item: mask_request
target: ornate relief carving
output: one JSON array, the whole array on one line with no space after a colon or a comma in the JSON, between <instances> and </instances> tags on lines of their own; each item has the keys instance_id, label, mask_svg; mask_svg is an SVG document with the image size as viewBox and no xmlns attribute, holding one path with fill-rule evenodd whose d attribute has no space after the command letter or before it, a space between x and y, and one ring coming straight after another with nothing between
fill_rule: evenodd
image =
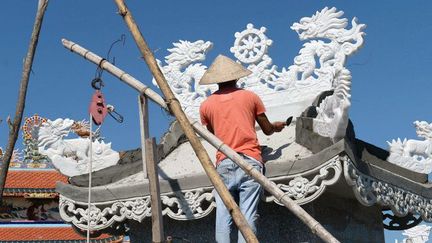
<instances>
[{"instance_id":1,"label":"ornate relief carving","mask_svg":"<svg viewBox=\"0 0 432 243\"><path fill-rule=\"evenodd\" d=\"M284 179L287 183L278 185L282 190L286 191L289 196L299 204L304 204L313 200L323 193L326 187L335 184L342 173L342 166L338 156L336 156L321 166L311 171L304 173L282 178L272 178L272 180L277 180ZM162 213L176 220L185 220L198 219L206 216L211 213L216 206L212 187L208 187L161 195ZM145 217L151 217L151 212L150 197L147 196L108 202L98 203L94 203L91 212L92 217L90 222L92 230L98 230L110 227L116 222L121 222L127 219L133 219L141 222ZM77 202L60 195L60 203L59 208L61 217L67 222L69 222L81 229L87 229L87 202ZM268 202L274 201L278 203L272 196L265 199Z\"/></svg>"},{"instance_id":2,"label":"ornate relief carving","mask_svg":"<svg viewBox=\"0 0 432 243\"><path fill-rule=\"evenodd\" d=\"M14 149L9 166L11 168L21 168L23 165L23 159L22 152L18 149ZM4 163L3 162L3 152L4 154L2 147L0 147L0 164Z\"/></svg>"},{"instance_id":3,"label":"ornate relief carving","mask_svg":"<svg viewBox=\"0 0 432 243\"><path fill-rule=\"evenodd\" d=\"M418 137L423 138L425 140L404 139L403 141L399 138L396 140L393 139L391 142L387 141L389 145L390 156L386 159L390 162L398 165L405 168L416 172L428 174L432 172L432 125L425 121L415 121L414 123Z\"/></svg>"},{"instance_id":4,"label":"ornate relief carving","mask_svg":"<svg viewBox=\"0 0 432 243\"><path fill-rule=\"evenodd\" d=\"M168 196L167 195L161 196L162 205L166 206L163 210L163 214L177 220L188 220L201 218L207 216L213 209L216 205L214 200L214 196L211 188L206 189L202 188L197 190L187 191L180 194Z\"/></svg>"},{"instance_id":5,"label":"ornate relief carving","mask_svg":"<svg viewBox=\"0 0 432 243\"><path fill-rule=\"evenodd\" d=\"M161 61L157 60L162 72L176 97L180 102L184 110L187 115L196 119L198 118L198 110L200 105L210 93L216 89L216 85L199 86L199 81L205 72L207 67L198 62L205 60L205 54L212 48L213 44L212 42L200 40L193 42L180 40L179 42L173 43L174 47L168 50L171 54L165 57L167 65L163 66ZM157 85L155 80L153 78L153 84Z\"/></svg>"},{"instance_id":6,"label":"ornate relief carving","mask_svg":"<svg viewBox=\"0 0 432 243\"><path fill-rule=\"evenodd\" d=\"M38 131L38 136L37 140L40 153L47 156L58 170L63 174L67 176L74 176L88 173L88 167L90 159L89 152L89 140L83 138L65 139L73 127L76 127L77 123L69 119L61 119L59 118L54 121L48 120L41 125ZM104 143L103 141L95 140L92 144L92 156L93 166L92 170L96 171L116 164L119 159L119 153L111 149L111 143Z\"/></svg>"},{"instance_id":7,"label":"ornate relief carving","mask_svg":"<svg viewBox=\"0 0 432 243\"><path fill-rule=\"evenodd\" d=\"M141 198L134 198L121 201L98 203L92 204L90 215L90 226L91 230L99 230L107 228L116 222L121 222L127 219L131 219L141 221L146 217L151 217L150 196ZM86 203L77 202L60 195L60 199L59 208L60 214L64 221L74 224L77 227L84 230L88 229L88 209Z\"/></svg>"},{"instance_id":8,"label":"ornate relief carving","mask_svg":"<svg viewBox=\"0 0 432 243\"><path fill-rule=\"evenodd\" d=\"M339 159L339 156L336 156L326 163L323 164L323 165L305 173L294 175L288 176L287 179L294 178L287 183L289 184L276 184L287 195L297 203L300 205L308 203L312 201L321 195L324 191L326 187L332 185L336 183L340 177L342 173L342 165ZM273 201L282 206L284 206L279 201L272 196L266 198L267 202ZM272 178L273 181L276 178Z\"/></svg>"},{"instance_id":9,"label":"ornate relief carving","mask_svg":"<svg viewBox=\"0 0 432 243\"><path fill-rule=\"evenodd\" d=\"M403 217L410 213L416 215L420 215L425 221L432 222L432 216L430 212L432 209L432 200L418 195L411 192L385 182L380 181L372 177L362 174L352 163L348 157L344 157L344 175L347 182L353 189L355 195L359 202L366 206L370 206L376 203L390 208L395 215L399 217Z\"/></svg>"},{"instance_id":10,"label":"ornate relief carving","mask_svg":"<svg viewBox=\"0 0 432 243\"><path fill-rule=\"evenodd\" d=\"M347 18L340 19L344 12L326 8L309 18L302 18L298 23L294 23L291 28L297 32L301 40L320 39L329 39L330 43L319 40L312 40L304 44L298 55L294 59L294 64L286 68L278 69L277 65L272 65L272 60L267 52L273 41L265 35L266 28L262 27L258 29L249 23L244 31L235 33L234 45L230 49L234 56L253 73L247 77L240 79L239 85L255 92L260 95L267 107L281 106L315 98L320 92L331 89L336 89L335 95L323 103L319 110L320 115L317 119L323 123L343 123L346 119L345 114L350 105L349 98L351 78L350 73L344 66L347 57L351 55L363 45L363 30L365 25L357 23L356 17L352 21L352 29L345 29L348 23ZM197 119L200 104L211 92L215 90L217 86L200 86L198 82L207 68L200 63L193 63L203 61L207 52L211 49L212 43L201 40L195 42L181 41L173 44L174 48L167 50L172 53L165 58L167 65L163 66L161 61L158 62L176 96L180 101L188 116ZM328 136L334 136L338 134L338 129L346 124L334 125L333 130L324 133ZM317 58L320 63L315 63Z\"/></svg>"},{"instance_id":11,"label":"ornate relief carving","mask_svg":"<svg viewBox=\"0 0 432 243\"><path fill-rule=\"evenodd\" d=\"M151 207L150 196L147 196L108 202L98 203L92 204L90 215L90 225L92 230L99 230L107 228L117 222L121 222L127 219L131 219L141 221L146 217L151 217ZM191 190L174 194L166 195L161 195L162 211L163 214L177 220L185 220L198 219L207 216L215 207L214 197L212 192L212 188L199 188L201 189ZM88 211L86 202L76 202L61 195L59 208L61 217L67 222L74 224L77 227L84 230L88 228Z\"/></svg>"},{"instance_id":12,"label":"ornate relief carving","mask_svg":"<svg viewBox=\"0 0 432 243\"><path fill-rule=\"evenodd\" d=\"M334 94L323 100L317 109L318 114L314 121L314 131L323 136L332 138L334 143L344 137L346 128L348 124L348 110L351 104L350 99L351 76L349 70L344 67L347 57L351 55L363 46L363 39L365 24L357 24L357 19L353 17L351 29L345 29L349 21L345 18L340 18L344 13L333 8L326 8L311 17L302 18L299 23L295 23L292 27L299 35L302 40L313 38L322 38L329 39L331 42L325 42L321 40L306 43L300 52L305 54L298 62L302 68L302 75L307 77L313 74L318 75L319 79L327 80L331 80L331 88L334 89ZM316 57L319 61L319 68L315 60Z\"/></svg>"}]
</instances>

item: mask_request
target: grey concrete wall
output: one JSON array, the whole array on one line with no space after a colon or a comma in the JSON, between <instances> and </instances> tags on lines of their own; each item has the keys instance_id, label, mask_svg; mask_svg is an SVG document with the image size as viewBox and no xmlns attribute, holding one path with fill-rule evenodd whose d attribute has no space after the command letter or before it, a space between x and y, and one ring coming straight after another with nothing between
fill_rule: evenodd
<instances>
[{"instance_id":1,"label":"grey concrete wall","mask_svg":"<svg viewBox=\"0 0 432 243\"><path fill-rule=\"evenodd\" d=\"M365 207L361 205L354 199L345 199L337 198L331 195L323 195L318 199L302 207L307 211L338 239L342 242L373 242L375 243L384 242L384 236L381 212L378 207ZM274 243L281 242L307 242L312 243L323 242L313 235L307 226L306 226L289 212L288 209L273 203L267 203L261 202L259 209L258 237L260 242L269 242ZM214 211L211 215L203 219L188 221L178 221L165 217L164 220L165 234L174 237L174 242L214 242ZM142 242L151 242L151 219L146 219L142 224L135 221L129 223L131 242L135 243ZM233 240L232 242L236 242L236 234L232 234Z\"/></svg>"}]
</instances>

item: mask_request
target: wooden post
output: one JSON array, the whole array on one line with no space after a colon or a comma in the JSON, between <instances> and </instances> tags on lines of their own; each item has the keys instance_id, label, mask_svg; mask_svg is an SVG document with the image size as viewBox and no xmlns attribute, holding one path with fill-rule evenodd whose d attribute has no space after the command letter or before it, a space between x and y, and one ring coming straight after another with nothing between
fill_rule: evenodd
<instances>
[{"instance_id":1,"label":"wooden post","mask_svg":"<svg viewBox=\"0 0 432 243\"><path fill-rule=\"evenodd\" d=\"M224 153L264 187L267 191L281 202L288 209L310 228L312 232L321 238L324 242L340 242L335 238L318 222L303 209L285 194L276 184L272 182L249 164L243 160L244 159L228 146L221 141L200 124L195 121L192 125L197 133L201 136L217 149ZM145 95L164 109L168 110L168 107L163 98L157 93L129 74L92 52L69 40L63 39L62 40L63 45L69 50L83 57L96 65L98 65L105 70L139 92Z\"/></svg>"},{"instance_id":2,"label":"wooden post","mask_svg":"<svg viewBox=\"0 0 432 243\"><path fill-rule=\"evenodd\" d=\"M163 228L163 217L161 209L160 193L159 180L157 170L157 159L155 155L155 139L149 139L149 127L148 123L149 119L148 108L148 99L143 95L139 95L138 98L140 121L140 126L141 142L143 169L144 179L148 178L149 182L150 195L151 199L152 221L152 242L157 243L163 242L164 237Z\"/></svg>"},{"instance_id":3,"label":"wooden post","mask_svg":"<svg viewBox=\"0 0 432 243\"><path fill-rule=\"evenodd\" d=\"M149 138L145 140L146 156L145 161L146 161L149 184L151 199L152 223L152 241L155 243L160 243L164 241L163 224L163 217L160 196L159 177L158 179L157 162L158 162L156 157L155 138Z\"/></svg>"},{"instance_id":4,"label":"wooden post","mask_svg":"<svg viewBox=\"0 0 432 243\"><path fill-rule=\"evenodd\" d=\"M139 95L138 98L139 112L140 122L140 126L141 144L143 169L144 179L148 178L147 177L146 153L146 141L149 137L148 115L148 101L146 97L142 95Z\"/></svg>"},{"instance_id":5,"label":"wooden post","mask_svg":"<svg viewBox=\"0 0 432 243\"><path fill-rule=\"evenodd\" d=\"M12 157L15 145L18 135L20 128L23 115L28 84L31 70L39 38L39 36L44 16L46 10L48 5L48 0L39 0L37 12L34 23L30 43L28 49L27 54L24 60L23 67L22 75L20 84L18 100L16 104L16 110L14 118L12 122L8 119L9 131L9 135L8 142L3 158L3 162L1 166L0 177L0 202L2 201L4 188L9 167L10 161Z\"/></svg>"},{"instance_id":6,"label":"wooden post","mask_svg":"<svg viewBox=\"0 0 432 243\"><path fill-rule=\"evenodd\" d=\"M115 0L120 14L123 18L131 32L140 51L152 74L165 97L170 111L174 114L182 128L192 147L208 176L225 205L232 216L233 220L247 242L258 242L257 238L225 185L212 163L205 149L198 138L181 107L180 103L175 97L168 84L147 44L133 18L130 11L125 4L123 0Z\"/></svg>"}]
</instances>

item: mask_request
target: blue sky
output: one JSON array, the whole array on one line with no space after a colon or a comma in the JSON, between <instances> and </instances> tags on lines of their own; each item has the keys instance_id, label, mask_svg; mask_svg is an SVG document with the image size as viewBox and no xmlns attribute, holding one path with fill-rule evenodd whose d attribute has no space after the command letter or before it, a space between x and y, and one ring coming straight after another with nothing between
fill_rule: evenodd
<instances>
[{"instance_id":1,"label":"blue sky","mask_svg":"<svg viewBox=\"0 0 432 243\"><path fill-rule=\"evenodd\" d=\"M234 41L234 33L243 30L247 23L252 23L257 27L264 26L268 29L266 34L274 42L269 51L274 63L280 67L288 67L303 43L289 27L303 16L310 16L325 6L334 7L344 11L346 18L358 17L360 23L367 24L364 47L348 60L347 66L352 74L352 106L350 110L350 117L354 124L357 137L383 148L387 148L386 141L398 137L416 138L413 120L424 120L432 122L432 113L426 109L431 102L431 94L432 36L432 2L427 0L407 1L307 1L303 0L277 1L273 0L263 1L131 1L127 2L148 43L158 59L163 59L172 43L180 39L194 41L200 39L213 42L214 46L204 63L208 65L220 53L233 57L229 50ZM88 105L93 91L90 84L95 72L95 66L63 48L60 39L66 38L104 56L113 41L126 33L126 44L115 46L111 55L115 56L117 65L151 87L151 77L122 19L116 14L117 9L113 1L93 0L64 0L50 2L44 21L29 86L25 116L30 116L36 113L47 118L67 117L78 120L87 118ZM0 18L0 29L2 33L0 44L0 120L14 114L23 59L26 53L38 1L23 1L3 0ZM132 149L140 146L137 95L134 90L105 73L103 79L107 87L103 89L107 102L114 105L125 118L125 123L119 124L108 117L103 127L103 133L116 149ZM167 127L170 118L155 105L151 105L151 136L159 137ZM4 147L7 142L7 126L3 121L0 125L0 146ZM387 234L390 242L401 235ZM21 147L21 140L16 144Z\"/></svg>"}]
</instances>

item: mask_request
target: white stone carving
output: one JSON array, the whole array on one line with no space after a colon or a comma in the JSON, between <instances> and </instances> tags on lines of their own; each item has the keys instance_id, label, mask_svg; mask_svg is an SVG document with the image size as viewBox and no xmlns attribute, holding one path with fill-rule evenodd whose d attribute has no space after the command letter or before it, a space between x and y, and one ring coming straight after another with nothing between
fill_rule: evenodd
<instances>
[{"instance_id":1,"label":"white stone carving","mask_svg":"<svg viewBox=\"0 0 432 243\"><path fill-rule=\"evenodd\" d=\"M177 220L188 220L201 218L206 216L217 206L214 200L214 196L211 189L200 188L195 190L187 191L183 193L177 193L175 197L165 195L161 197L162 204L166 206L163 211L163 214ZM203 208L203 202L206 202L207 207Z\"/></svg>"},{"instance_id":2,"label":"white stone carving","mask_svg":"<svg viewBox=\"0 0 432 243\"><path fill-rule=\"evenodd\" d=\"M337 122L329 132L317 130L327 136L333 136L338 135L339 128L345 126L343 122L347 120L345 114L350 106L349 97L351 77L349 71L344 67L346 59L361 47L363 43L363 31L365 25L357 23L356 17L352 21L352 29L346 29L347 19L340 19L344 12L334 9L324 8L321 12L317 12L313 17L303 18L298 23L294 23L291 28L297 32L301 40L309 40L294 59L294 64L286 68L279 69L276 65L272 65L272 60L267 53L269 48L272 44L272 40L266 37L266 27L256 28L250 23L244 31L235 33L234 45L230 49L239 62L247 66L253 73L247 77L240 79L239 85L258 94L262 99L267 108L267 112L270 119L286 119L288 115L298 116L315 98L322 91L333 89L338 90L333 97L324 102L320 108L320 115L316 120L326 124ZM199 86L198 82L207 68L198 61L203 61L207 52L211 48L211 43L200 40L195 42L181 41L174 44L174 48L167 50L172 53L165 58L168 65L163 66L159 60L160 66L176 96L180 101L188 116L198 120L200 104L210 93L216 89L216 85L210 86ZM320 39L329 39L328 43ZM320 63L315 63L317 58ZM317 38L321 40L311 40Z\"/></svg>"},{"instance_id":3,"label":"white stone carving","mask_svg":"<svg viewBox=\"0 0 432 243\"><path fill-rule=\"evenodd\" d=\"M174 47L168 50L171 54L165 57L165 61L167 65L163 66L161 61L157 60L166 79L176 97L180 102L186 114L191 117L198 119L198 110L200 105L211 92L215 90L216 86L212 85L200 86L199 81L205 72L207 67L198 62L205 60L205 54L212 48L213 44L208 41L199 40L194 42L180 40L179 42L173 43ZM153 84L157 85L155 80L153 78Z\"/></svg>"},{"instance_id":4,"label":"white stone carving","mask_svg":"<svg viewBox=\"0 0 432 243\"><path fill-rule=\"evenodd\" d=\"M151 217L151 208L150 195L143 197L138 197L114 201L110 201L101 203L92 203L90 215L90 226L91 230L99 230L107 228L117 222L121 222L127 219L135 220L140 222L147 217ZM198 188L200 189L190 190L183 192L178 192L167 195L161 195L162 210L162 214L177 220L187 220L198 219L207 216L215 207L214 197L212 192L212 188ZM85 202L77 202L64 196L60 195L59 211L63 220L73 224L77 227L84 230L88 229L88 204Z\"/></svg>"},{"instance_id":5,"label":"white stone carving","mask_svg":"<svg viewBox=\"0 0 432 243\"><path fill-rule=\"evenodd\" d=\"M61 119L59 118L54 121L48 120L40 126L38 136L38 144L40 153L49 157L55 168L59 170L63 174L69 177L88 173L88 167L90 159L90 152L89 150L90 140L82 138L65 139L69 134L74 123L74 121L70 119ZM96 171L116 164L119 159L119 153L111 149L111 143L106 143L97 140L92 142L92 171Z\"/></svg>"},{"instance_id":6,"label":"white stone carving","mask_svg":"<svg viewBox=\"0 0 432 243\"><path fill-rule=\"evenodd\" d=\"M327 162L320 166L312 170L308 171L304 173L292 175L288 176L288 178L294 178L287 183L289 184L276 184L287 195L298 204L301 205L308 203L314 200L320 196L325 190L329 186L335 184L339 179L342 173L342 165L338 155ZM266 198L266 202L273 201L282 206L284 205L278 201L274 196L270 196ZM306 177L310 177L313 175L315 176L310 180Z\"/></svg>"},{"instance_id":7,"label":"white stone carving","mask_svg":"<svg viewBox=\"0 0 432 243\"><path fill-rule=\"evenodd\" d=\"M313 170L293 175L270 179L285 182L277 184L288 196L299 204L304 204L312 201L320 196L328 186L335 184L341 176L342 172L342 164L338 155L317 168ZM213 187L204 187L195 189L161 195L162 213L176 220L189 220L202 218L210 214L216 206L214 196ZM116 222L121 222L127 219L131 219L141 221L146 217L151 217L151 211L150 196L144 196L111 201L92 203L93 207L91 212L92 216L90 223L92 230L99 230L109 227ZM78 202L61 195L59 208L61 217L67 222L71 223L83 230L87 229L87 202ZM275 202L281 205L272 195L264 199L267 202ZM313 176L312 180L307 180L312 177Z\"/></svg>"},{"instance_id":8,"label":"white stone carving","mask_svg":"<svg viewBox=\"0 0 432 243\"><path fill-rule=\"evenodd\" d=\"M334 90L334 94L325 98L317 108L317 117L313 121L313 131L321 135L326 137L330 137L334 143L344 138L345 134L348 124L349 119L348 112L351 105L350 99L351 95L350 96L351 77L350 73L347 69L343 68L337 76L335 80L337 84Z\"/></svg>"},{"instance_id":9,"label":"white stone carving","mask_svg":"<svg viewBox=\"0 0 432 243\"><path fill-rule=\"evenodd\" d=\"M431 226L423 225L419 225L412 228L405 230L402 234L406 236L408 237L402 241L404 242L402 243L424 243L428 242L429 238L429 235L432 227Z\"/></svg>"},{"instance_id":10,"label":"white stone carving","mask_svg":"<svg viewBox=\"0 0 432 243\"><path fill-rule=\"evenodd\" d=\"M90 217L90 227L91 231L104 229L117 222L121 222L127 219L131 219L141 221L146 217L151 217L151 203L150 196L140 198L132 198L127 200L110 202L104 202L103 204L93 203L91 208ZM68 222L83 230L88 230L88 211L87 204L74 201L61 195L60 194L59 207L59 211L62 218L65 222ZM105 206L102 209L101 205Z\"/></svg>"},{"instance_id":11,"label":"white stone carving","mask_svg":"<svg viewBox=\"0 0 432 243\"><path fill-rule=\"evenodd\" d=\"M348 185L352 187L354 193L359 202L366 206L371 206L375 204L378 204L382 206L389 207L396 216L401 217L405 216L409 213L416 215L420 215L422 219L428 222L432 222L432 214L430 213L432 209L432 201L430 198L426 198L403 189L397 186L381 181L370 176L365 175L358 170L347 156L343 157L344 163L344 175Z\"/></svg>"},{"instance_id":12,"label":"white stone carving","mask_svg":"<svg viewBox=\"0 0 432 243\"><path fill-rule=\"evenodd\" d=\"M340 18L344 13L333 8L325 8L311 17L302 18L299 23L295 23L292 27L299 35L302 40L313 38L322 38L329 39L331 42L325 42L321 40L306 43L300 53L304 54L297 63L298 65L297 69L302 71L302 75L309 77L313 74L317 75L320 80L330 80L331 84L331 89L334 89L334 94L324 99L316 110L318 114L314 121L313 131L321 135L332 138L334 143L344 137L348 122L348 110L351 104L350 99L351 76L349 70L344 67L347 57L351 55L363 46L363 39L365 24L357 24L357 19L353 17L351 29L345 29L349 21L345 18ZM317 65L315 58L319 59L319 68Z\"/></svg>"},{"instance_id":13,"label":"white stone carving","mask_svg":"<svg viewBox=\"0 0 432 243\"><path fill-rule=\"evenodd\" d=\"M390 142L388 140L390 154L387 160L390 162L398 165L405 168L416 172L428 174L432 172L432 125L425 121L415 121L414 123L418 137L425 139L423 140L406 139L402 140L399 138Z\"/></svg>"}]
</instances>

